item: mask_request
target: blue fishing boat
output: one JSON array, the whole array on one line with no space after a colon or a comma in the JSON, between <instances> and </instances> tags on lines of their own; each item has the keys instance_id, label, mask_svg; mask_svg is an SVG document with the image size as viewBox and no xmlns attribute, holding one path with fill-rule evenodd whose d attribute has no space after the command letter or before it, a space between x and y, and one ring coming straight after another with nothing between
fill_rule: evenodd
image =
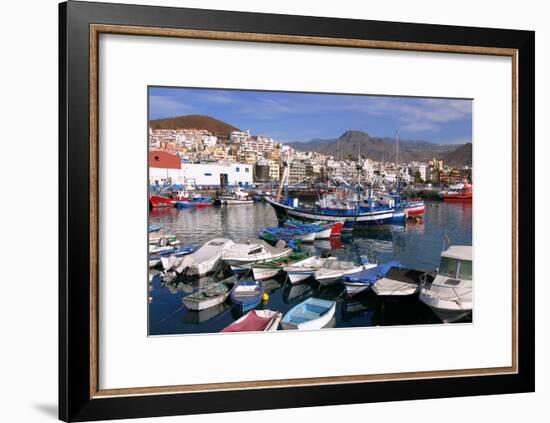
<instances>
[{"instance_id":1,"label":"blue fishing boat","mask_svg":"<svg viewBox=\"0 0 550 423\"><path fill-rule=\"evenodd\" d=\"M281 327L284 329L290 329L307 330L320 329L326 326L331 320L335 314L336 302L312 297L299 304L286 313L281 322Z\"/></svg>"},{"instance_id":2,"label":"blue fishing boat","mask_svg":"<svg viewBox=\"0 0 550 423\"><path fill-rule=\"evenodd\" d=\"M148 230L150 232L156 232L163 228L164 226L163 224L157 223L151 223L150 225L149 223Z\"/></svg>"},{"instance_id":3,"label":"blue fishing boat","mask_svg":"<svg viewBox=\"0 0 550 423\"><path fill-rule=\"evenodd\" d=\"M192 202L188 201L179 201L177 202L176 203L176 208L180 209L191 208L195 207L195 206Z\"/></svg>"},{"instance_id":4,"label":"blue fishing boat","mask_svg":"<svg viewBox=\"0 0 550 423\"><path fill-rule=\"evenodd\" d=\"M347 294L351 296L364 291L371 287L377 281L385 276L388 271L393 267L401 267L400 262L394 260L387 263L381 264L375 267L346 275L342 278Z\"/></svg>"},{"instance_id":5,"label":"blue fishing boat","mask_svg":"<svg viewBox=\"0 0 550 423\"><path fill-rule=\"evenodd\" d=\"M389 224L393 221L395 209L384 206L362 207L359 202L349 208L327 208L316 206L302 206L295 204L298 202L288 202L282 203L270 198L266 197L266 201L273 206L277 216L280 221L284 221L289 219L297 219L309 221L325 221L331 223L345 221L344 228L349 230L357 226L363 226Z\"/></svg>"},{"instance_id":6,"label":"blue fishing boat","mask_svg":"<svg viewBox=\"0 0 550 423\"><path fill-rule=\"evenodd\" d=\"M287 241L294 240L298 240L304 242L313 242L315 239L316 231L312 229L291 228L277 227L268 227L259 232L259 238L269 241L282 240Z\"/></svg>"},{"instance_id":7,"label":"blue fishing boat","mask_svg":"<svg viewBox=\"0 0 550 423\"><path fill-rule=\"evenodd\" d=\"M232 302L240 307L242 312L245 312L250 310L257 306L260 302L264 291L260 282L250 279L245 279L237 281L230 294L230 298Z\"/></svg>"}]
</instances>

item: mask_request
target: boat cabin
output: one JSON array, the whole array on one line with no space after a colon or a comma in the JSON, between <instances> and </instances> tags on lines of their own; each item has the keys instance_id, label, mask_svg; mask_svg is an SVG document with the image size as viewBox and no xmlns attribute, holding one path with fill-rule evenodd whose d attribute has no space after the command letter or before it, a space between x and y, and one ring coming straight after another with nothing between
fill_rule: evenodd
<instances>
[{"instance_id":1,"label":"boat cabin","mask_svg":"<svg viewBox=\"0 0 550 423\"><path fill-rule=\"evenodd\" d=\"M457 285L462 280L472 280L472 246L451 246L445 251L441 253L441 260L438 274L457 281Z\"/></svg>"}]
</instances>

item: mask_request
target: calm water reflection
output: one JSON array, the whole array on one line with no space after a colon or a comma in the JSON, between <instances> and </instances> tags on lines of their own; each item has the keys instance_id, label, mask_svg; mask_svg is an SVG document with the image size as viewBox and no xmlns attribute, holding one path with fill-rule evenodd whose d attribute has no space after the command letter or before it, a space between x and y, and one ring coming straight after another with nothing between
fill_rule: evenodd
<instances>
[{"instance_id":1,"label":"calm water reflection","mask_svg":"<svg viewBox=\"0 0 550 423\"><path fill-rule=\"evenodd\" d=\"M382 263L393 259L398 260L405 266L433 271L439 264L439 257L446 235L453 244L472 244L472 209L470 204L452 204L437 202L428 202L424 223L408 223L404 225L392 225L344 235L340 238L316 242L303 248L313 253L329 249L332 255L348 260L357 260L362 256L367 256L369 260ZM321 286L312 279L297 285L291 285L283 276L263 282L264 289L269 293L269 301L257 307L286 312L298 303L311 296L338 301L333 327L358 327L380 325L401 325L435 323L440 322L428 307L416 300L403 303L381 302L373 292L367 292L351 299L346 297L343 285ZM151 210L150 222L164 223L166 232L176 233L184 245L192 244L198 246L215 237L226 237L234 240L257 237L257 232L264 227L278 225L275 213L269 204L258 203L251 205L229 206L195 209L182 209ZM186 310L180 299L199 288L224 276L219 274L199 279L175 280L168 283L155 276L150 284L149 329L151 335L217 332L241 316L236 308L227 303L199 312Z\"/></svg>"}]
</instances>

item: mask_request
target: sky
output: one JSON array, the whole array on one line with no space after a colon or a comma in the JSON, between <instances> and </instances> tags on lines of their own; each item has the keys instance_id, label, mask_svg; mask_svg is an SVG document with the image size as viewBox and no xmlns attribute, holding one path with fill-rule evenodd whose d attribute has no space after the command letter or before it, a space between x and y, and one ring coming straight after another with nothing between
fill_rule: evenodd
<instances>
[{"instance_id":1,"label":"sky","mask_svg":"<svg viewBox=\"0 0 550 423\"><path fill-rule=\"evenodd\" d=\"M412 140L423 140L441 144L460 144L472 141L472 101L467 99L450 99L330 94L184 88L149 87L149 118L154 119L193 114L209 115L255 135L264 135L282 142L302 142L318 138L329 139L338 137L348 130L360 130L376 137L393 137L398 129L401 139Z\"/></svg>"}]
</instances>

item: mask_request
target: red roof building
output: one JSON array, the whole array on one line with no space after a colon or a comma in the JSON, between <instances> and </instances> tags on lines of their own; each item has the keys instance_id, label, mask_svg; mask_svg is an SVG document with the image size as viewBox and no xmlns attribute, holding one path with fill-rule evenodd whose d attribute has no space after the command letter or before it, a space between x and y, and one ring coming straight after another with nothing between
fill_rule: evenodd
<instances>
[{"instance_id":1,"label":"red roof building","mask_svg":"<svg viewBox=\"0 0 550 423\"><path fill-rule=\"evenodd\" d=\"M163 151L149 151L149 167L153 168L172 169L181 169L181 160L179 156Z\"/></svg>"}]
</instances>

